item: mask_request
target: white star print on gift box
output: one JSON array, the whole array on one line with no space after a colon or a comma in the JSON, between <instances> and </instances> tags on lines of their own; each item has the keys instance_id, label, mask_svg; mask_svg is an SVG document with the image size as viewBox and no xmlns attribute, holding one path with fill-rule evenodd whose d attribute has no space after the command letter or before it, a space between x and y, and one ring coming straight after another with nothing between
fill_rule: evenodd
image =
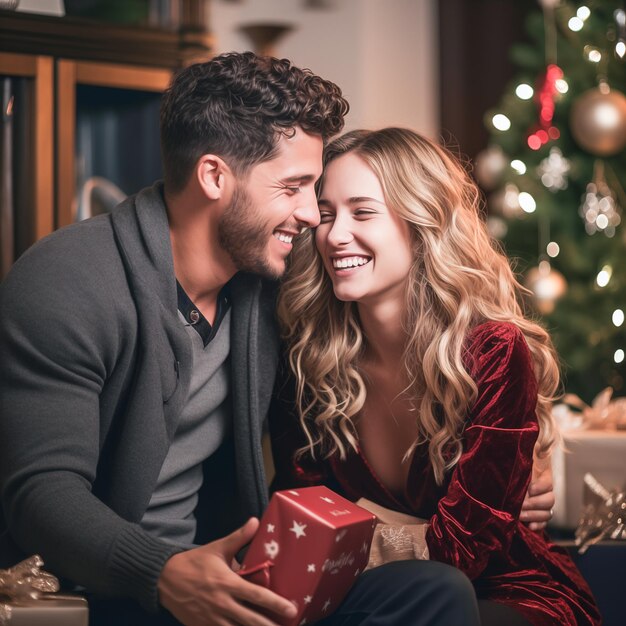
<instances>
[{"instance_id":1,"label":"white star print on gift box","mask_svg":"<svg viewBox=\"0 0 626 626\"><path fill-rule=\"evenodd\" d=\"M267 524L267 532L270 533L274 533L275 529L275 525L273 524Z\"/></svg>"},{"instance_id":2,"label":"white star print on gift box","mask_svg":"<svg viewBox=\"0 0 626 626\"><path fill-rule=\"evenodd\" d=\"M274 540L264 544L265 553L270 559L274 560L279 552L279 544Z\"/></svg>"},{"instance_id":3,"label":"white star print on gift box","mask_svg":"<svg viewBox=\"0 0 626 626\"><path fill-rule=\"evenodd\" d=\"M316 568L315 564L312 563L307 565L307 572L310 573L314 573L316 572Z\"/></svg>"},{"instance_id":4,"label":"white star print on gift box","mask_svg":"<svg viewBox=\"0 0 626 626\"><path fill-rule=\"evenodd\" d=\"M296 538L305 537L306 535L305 530L307 526L306 524L297 523L294 519L292 528L288 529L296 535Z\"/></svg>"}]
</instances>

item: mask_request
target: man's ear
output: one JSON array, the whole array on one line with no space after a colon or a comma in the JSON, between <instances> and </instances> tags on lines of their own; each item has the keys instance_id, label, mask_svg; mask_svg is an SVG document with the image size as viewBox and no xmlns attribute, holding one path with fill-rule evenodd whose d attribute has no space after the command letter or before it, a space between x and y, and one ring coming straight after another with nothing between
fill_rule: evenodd
<instances>
[{"instance_id":1,"label":"man's ear","mask_svg":"<svg viewBox=\"0 0 626 626\"><path fill-rule=\"evenodd\" d=\"M223 198L232 187L234 177L232 171L225 161L218 156L210 154L204 154L198 161L196 168L196 174L198 181L206 196L211 200L218 200Z\"/></svg>"}]
</instances>

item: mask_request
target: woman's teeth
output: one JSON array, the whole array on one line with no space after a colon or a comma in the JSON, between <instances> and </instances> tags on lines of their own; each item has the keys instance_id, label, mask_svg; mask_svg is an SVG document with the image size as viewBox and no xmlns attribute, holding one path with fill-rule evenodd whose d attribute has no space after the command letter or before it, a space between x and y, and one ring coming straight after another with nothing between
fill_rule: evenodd
<instances>
[{"instance_id":1,"label":"woman's teeth","mask_svg":"<svg viewBox=\"0 0 626 626\"><path fill-rule=\"evenodd\" d=\"M333 268L340 269L359 266L365 265L370 259L364 257L357 256L353 257L336 258L332 259Z\"/></svg>"}]
</instances>

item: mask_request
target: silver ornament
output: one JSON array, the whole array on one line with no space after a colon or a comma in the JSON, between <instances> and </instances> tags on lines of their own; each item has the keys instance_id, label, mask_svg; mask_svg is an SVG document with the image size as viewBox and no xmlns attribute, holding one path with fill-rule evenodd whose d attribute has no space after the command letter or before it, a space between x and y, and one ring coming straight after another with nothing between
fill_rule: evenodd
<instances>
[{"instance_id":1,"label":"silver ornament","mask_svg":"<svg viewBox=\"0 0 626 626\"><path fill-rule=\"evenodd\" d=\"M602 232L608 237L612 237L615 233L616 227L620 224L621 220L619 209L612 191L602 179L588 184L579 211L580 216L584 219L586 232L591 235L597 232Z\"/></svg>"},{"instance_id":2,"label":"silver ornament","mask_svg":"<svg viewBox=\"0 0 626 626\"><path fill-rule=\"evenodd\" d=\"M567 176L571 168L569 160L564 157L560 149L556 147L551 147L549 156L543 159L538 166L537 171L543 185L553 192L560 190L566 189L568 185L568 180Z\"/></svg>"}]
</instances>

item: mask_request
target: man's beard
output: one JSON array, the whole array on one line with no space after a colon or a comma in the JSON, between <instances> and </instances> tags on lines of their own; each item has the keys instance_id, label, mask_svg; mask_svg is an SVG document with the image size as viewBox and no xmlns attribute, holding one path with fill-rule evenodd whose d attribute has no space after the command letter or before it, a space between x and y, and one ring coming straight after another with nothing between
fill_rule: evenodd
<instances>
[{"instance_id":1,"label":"man's beard","mask_svg":"<svg viewBox=\"0 0 626 626\"><path fill-rule=\"evenodd\" d=\"M274 235L268 229L255 207L247 192L241 185L237 185L230 205L223 216L218 227L218 236L221 247L228 253L238 270L254 273L272 279L279 278L284 273L271 267L268 258L268 239Z\"/></svg>"}]
</instances>

